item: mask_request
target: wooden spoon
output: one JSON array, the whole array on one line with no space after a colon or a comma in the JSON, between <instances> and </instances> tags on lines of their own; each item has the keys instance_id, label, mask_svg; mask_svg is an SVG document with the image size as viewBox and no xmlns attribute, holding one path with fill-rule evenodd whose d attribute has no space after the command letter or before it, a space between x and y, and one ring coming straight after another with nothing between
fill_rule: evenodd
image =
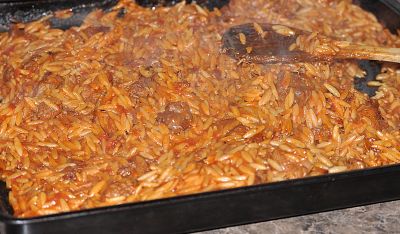
<instances>
[{"instance_id":1,"label":"wooden spoon","mask_svg":"<svg viewBox=\"0 0 400 234\"><path fill-rule=\"evenodd\" d=\"M272 24L249 23L232 27L225 32L222 38L223 46L223 50L231 56L237 59L257 63L287 63L317 61L327 61L335 59L356 59L386 61L391 62L400 63L400 48L387 48L355 44L345 41L341 41L321 35L282 25Z\"/></svg>"}]
</instances>

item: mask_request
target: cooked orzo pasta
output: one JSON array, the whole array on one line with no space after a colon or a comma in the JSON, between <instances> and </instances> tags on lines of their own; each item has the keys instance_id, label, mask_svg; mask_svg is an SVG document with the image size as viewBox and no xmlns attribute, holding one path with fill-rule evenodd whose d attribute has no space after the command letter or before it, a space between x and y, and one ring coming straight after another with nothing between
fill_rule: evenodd
<instances>
[{"instance_id":1,"label":"cooked orzo pasta","mask_svg":"<svg viewBox=\"0 0 400 234\"><path fill-rule=\"evenodd\" d=\"M110 12L95 11L88 16L83 25L66 30L52 29L46 19L27 24L15 24L9 32L0 34L0 173L10 189L9 200L17 217L26 217L217 190L391 164L400 162L400 70L396 64L383 64L382 72L371 85L380 89L372 99L353 88L353 78L365 75L355 61L341 61L306 63L259 65L236 61L221 52L221 35L230 26L245 23L265 22L290 26L353 42L392 47L400 47L400 39L381 26L374 17L349 1L313 0L232 0L229 5L219 10L209 11L194 4L181 3L169 8L144 9L127 0L123 0ZM120 8L126 8L126 14L122 18L118 14Z\"/></svg>"}]
</instances>

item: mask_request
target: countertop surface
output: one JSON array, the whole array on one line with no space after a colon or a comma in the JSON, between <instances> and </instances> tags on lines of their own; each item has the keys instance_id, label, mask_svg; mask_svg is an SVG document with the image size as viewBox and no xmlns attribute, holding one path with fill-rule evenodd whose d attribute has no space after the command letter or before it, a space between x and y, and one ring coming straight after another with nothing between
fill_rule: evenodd
<instances>
[{"instance_id":1,"label":"countertop surface","mask_svg":"<svg viewBox=\"0 0 400 234\"><path fill-rule=\"evenodd\" d=\"M315 214L271 221L221 229L214 230L198 233L205 234L245 234L272 233L276 234L297 233L343 233L400 233L400 200L398 201L389 202L353 208Z\"/></svg>"}]
</instances>

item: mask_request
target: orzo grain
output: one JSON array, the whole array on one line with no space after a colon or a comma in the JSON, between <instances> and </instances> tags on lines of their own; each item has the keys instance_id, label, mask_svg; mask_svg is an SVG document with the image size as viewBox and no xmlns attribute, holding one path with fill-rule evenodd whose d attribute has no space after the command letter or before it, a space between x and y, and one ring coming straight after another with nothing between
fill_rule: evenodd
<instances>
[{"instance_id":1,"label":"orzo grain","mask_svg":"<svg viewBox=\"0 0 400 234\"><path fill-rule=\"evenodd\" d=\"M298 39L291 49L305 48L317 53L334 53L346 44L329 45L322 35L346 39L353 42L394 47L400 47L400 39L383 28L372 15L347 1L251 0L230 0L230 6L216 11L209 11L197 5L181 3L169 8L144 9L129 0L123 0L109 13L96 11L89 15L82 26L63 31L50 28L45 19L29 24L17 24L7 33L0 33L0 176L11 190L9 198L17 217L26 217L208 191L383 165L400 162L400 68L392 64L384 64L377 82L368 83L380 89L372 99L353 88L353 77L364 74L353 61L344 61L262 65L236 61L220 52L221 34L231 26L249 22L261 22L280 24L315 32L305 38ZM289 28L274 28L284 35L293 36ZM126 8L126 14L121 18L117 17L118 8ZM264 37L262 27L254 23L255 30ZM247 44L244 35L239 35L241 42Z\"/></svg>"}]
</instances>

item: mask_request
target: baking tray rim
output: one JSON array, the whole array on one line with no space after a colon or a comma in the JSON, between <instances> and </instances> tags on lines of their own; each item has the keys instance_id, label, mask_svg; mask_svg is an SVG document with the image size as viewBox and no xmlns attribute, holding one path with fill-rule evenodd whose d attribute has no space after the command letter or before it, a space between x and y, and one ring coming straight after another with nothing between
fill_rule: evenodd
<instances>
[{"instance_id":1,"label":"baking tray rim","mask_svg":"<svg viewBox=\"0 0 400 234\"><path fill-rule=\"evenodd\" d=\"M235 194L245 194L257 191L261 191L266 192L288 188L292 188L315 184L321 184L344 180L349 180L369 176L380 175L398 171L400 172L400 164L391 164L382 166L365 168L342 172L299 178L248 186L205 192L196 193L196 194L181 195L165 198L151 200L131 202L122 204L99 207L87 209L78 210L47 215L43 215L24 218L17 217L9 214L0 213L0 222L7 224L21 225L48 222L55 220L63 220L82 217L85 216L93 216L105 213L109 213L141 208L149 208L159 206L167 206L171 204L191 202L190 201L202 199L208 199L222 197L228 197ZM319 212L327 211L333 209L329 209L316 211ZM353 204L348 206L343 206L343 208L355 206ZM371 201L369 204L376 203L380 201ZM398 200L396 199L388 199L391 200Z\"/></svg>"}]
</instances>

